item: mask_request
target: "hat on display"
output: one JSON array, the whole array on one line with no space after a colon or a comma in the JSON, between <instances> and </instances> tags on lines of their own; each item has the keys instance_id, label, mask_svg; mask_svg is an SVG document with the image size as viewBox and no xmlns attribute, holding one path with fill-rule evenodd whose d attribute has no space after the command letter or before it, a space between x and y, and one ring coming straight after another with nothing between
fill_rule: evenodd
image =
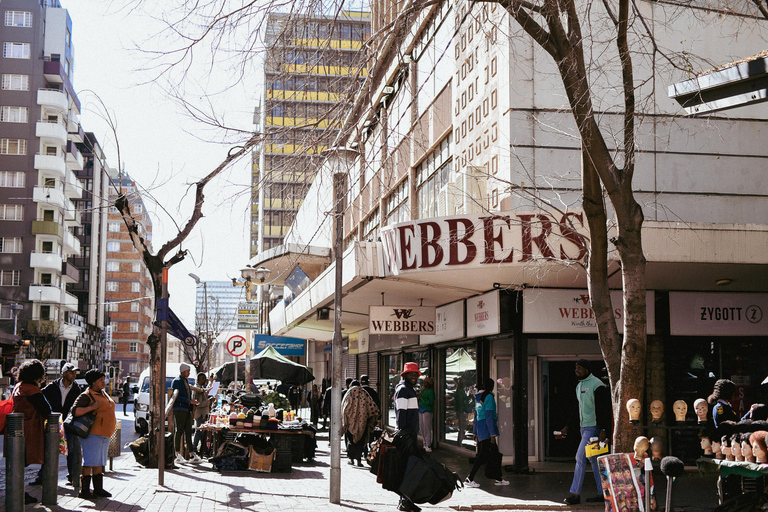
<instances>
[{"instance_id":1,"label":"hat on display","mask_svg":"<svg viewBox=\"0 0 768 512\"><path fill-rule=\"evenodd\" d=\"M406 362L404 368L403 373L402 371L401 376L404 376L406 373L415 372L419 375L421 375L418 365L416 362Z\"/></svg>"},{"instance_id":2,"label":"hat on display","mask_svg":"<svg viewBox=\"0 0 768 512\"><path fill-rule=\"evenodd\" d=\"M67 363L63 365L61 369L61 374L62 374L68 371L76 371L76 367L74 364L70 363Z\"/></svg>"},{"instance_id":3,"label":"hat on display","mask_svg":"<svg viewBox=\"0 0 768 512\"><path fill-rule=\"evenodd\" d=\"M179 367L180 374L191 369L189 365L185 363L181 363Z\"/></svg>"}]
</instances>

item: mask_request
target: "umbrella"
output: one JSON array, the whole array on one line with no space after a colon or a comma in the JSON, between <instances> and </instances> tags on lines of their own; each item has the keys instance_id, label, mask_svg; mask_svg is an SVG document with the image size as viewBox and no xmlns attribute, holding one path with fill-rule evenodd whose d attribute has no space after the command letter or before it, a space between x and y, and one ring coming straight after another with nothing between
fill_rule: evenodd
<instances>
[{"instance_id":1,"label":"umbrella","mask_svg":"<svg viewBox=\"0 0 768 512\"><path fill-rule=\"evenodd\" d=\"M477 369L476 368L476 362L464 348L459 348L450 356L446 358L445 363L446 367L445 368L446 373L454 374L458 374Z\"/></svg>"},{"instance_id":2,"label":"umbrella","mask_svg":"<svg viewBox=\"0 0 768 512\"><path fill-rule=\"evenodd\" d=\"M255 379L275 379L290 385L302 385L315 379L312 373L303 365L293 362L281 355L271 346L268 346L250 360L250 376ZM215 371L216 378L224 385L228 385L234 378L234 361L224 364ZM245 360L237 362L238 381L245 377Z\"/></svg>"}]
</instances>

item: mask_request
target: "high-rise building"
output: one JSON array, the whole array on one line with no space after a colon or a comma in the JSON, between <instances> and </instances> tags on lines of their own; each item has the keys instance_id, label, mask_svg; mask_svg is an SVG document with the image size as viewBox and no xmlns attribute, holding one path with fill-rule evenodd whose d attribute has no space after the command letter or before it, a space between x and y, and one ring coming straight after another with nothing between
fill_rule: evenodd
<instances>
[{"instance_id":1,"label":"high-rise building","mask_svg":"<svg viewBox=\"0 0 768 512\"><path fill-rule=\"evenodd\" d=\"M150 274L139 253L134 247L122 217L114 206L110 206L108 217L106 244L106 297L112 344L112 361L119 361L123 377L128 376L135 380L149 364L149 348L146 342L153 329L154 288ZM140 233L151 250L152 234L152 222L136 185L127 174L111 169L110 174L113 185L110 189L110 204L114 204L120 192L128 197L133 215L139 226Z\"/></svg>"},{"instance_id":2,"label":"high-rise building","mask_svg":"<svg viewBox=\"0 0 768 512\"><path fill-rule=\"evenodd\" d=\"M235 328L237 323L236 319L238 303L245 300L244 287L234 287L231 281L206 281L200 283L196 290L195 326L199 331L212 330L219 332Z\"/></svg>"},{"instance_id":3,"label":"high-rise building","mask_svg":"<svg viewBox=\"0 0 768 512\"><path fill-rule=\"evenodd\" d=\"M269 13L266 35L267 51L264 68L265 96L255 116L256 130L265 133L265 141L253 155L252 174L253 195L252 203L251 256L281 244L316 173L319 161L319 154L331 144L337 136L339 123L348 113L348 102L361 85L366 72L362 43L370 36L370 13L346 11L334 17L321 15L307 16L278 13Z\"/></svg>"},{"instance_id":4,"label":"high-rise building","mask_svg":"<svg viewBox=\"0 0 768 512\"><path fill-rule=\"evenodd\" d=\"M80 271L66 259L81 254L81 243L72 230L81 227L81 215L72 201L81 199L83 186L74 172L83 170L83 157L75 144L83 142L83 131L79 124L80 104L73 87L72 20L57 0L6 0L0 6L3 21L0 31L3 54L0 63L0 248L0 325L3 343L3 371L13 366L18 338L13 335L14 325L28 337L47 340L37 353L28 350L26 354L49 359L69 359L89 354L77 342L84 318L79 313L78 298L66 290L66 285L80 282ZM14 313L16 306L20 308L16 323Z\"/></svg>"}]
</instances>

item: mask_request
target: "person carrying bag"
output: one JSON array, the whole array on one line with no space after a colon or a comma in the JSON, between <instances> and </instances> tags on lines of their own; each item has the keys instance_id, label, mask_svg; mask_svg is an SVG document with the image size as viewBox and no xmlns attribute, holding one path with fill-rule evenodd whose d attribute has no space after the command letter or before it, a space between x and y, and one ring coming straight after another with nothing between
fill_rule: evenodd
<instances>
[{"instance_id":1,"label":"person carrying bag","mask_svg":"<svg viewBox=\"0 0 768 512\"><path fill-rule=\"evenodd\" d=\"M498 449L498 438L499 434L496 409L496 404L493 393L494 383L493 379L487 377L483 384L483 390L477 393L475 397L475 419L473 423L474 438L477 443L478 449L474 464L469 475L464 483L465 486L475 488L481 486L473 480L481 465L486 464L485 474L489 478L495 480L495 485L500 486L509 485L509 482L503 479L501 468L502 456Z\"/></svg>"},{"instance_id":2,"label":"person carrying bag","mask_svg":"<svg viewBox=\"0 0 768 512\"><path fill-rule=\"evenodd\" d=\"M64 421L64 428L67 433L78 437L84 439L88 437L96 419L96 413L88 413L81 416L74 416L73 412L71 409L67 417ZM87 391L82 394L88 397L89 402L86 406L90 405L93 401L89 393Z\"/></svg>"}]
</instances>

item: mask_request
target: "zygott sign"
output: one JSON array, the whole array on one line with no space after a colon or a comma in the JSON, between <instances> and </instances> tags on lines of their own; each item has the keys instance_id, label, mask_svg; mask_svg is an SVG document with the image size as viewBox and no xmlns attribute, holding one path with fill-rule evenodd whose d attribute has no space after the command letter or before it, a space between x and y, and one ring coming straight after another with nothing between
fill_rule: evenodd
<instances>
[{"instance_id":1,"label":"zygott sign","mask_svg":"<svg viewBox=\"0 0 768 512\"><path fill-rule=\"evenodd\" d=\"M517 263L526 263L541 259L567 261L580 261L585 255L587 230L583 212L571 212L563 214L547 212L524 213L519 212L443 217L406 222L382 228L381 233L384 256L390 272L394 275L417 271L440 270Z\"/></svg>"}]
</instances>

